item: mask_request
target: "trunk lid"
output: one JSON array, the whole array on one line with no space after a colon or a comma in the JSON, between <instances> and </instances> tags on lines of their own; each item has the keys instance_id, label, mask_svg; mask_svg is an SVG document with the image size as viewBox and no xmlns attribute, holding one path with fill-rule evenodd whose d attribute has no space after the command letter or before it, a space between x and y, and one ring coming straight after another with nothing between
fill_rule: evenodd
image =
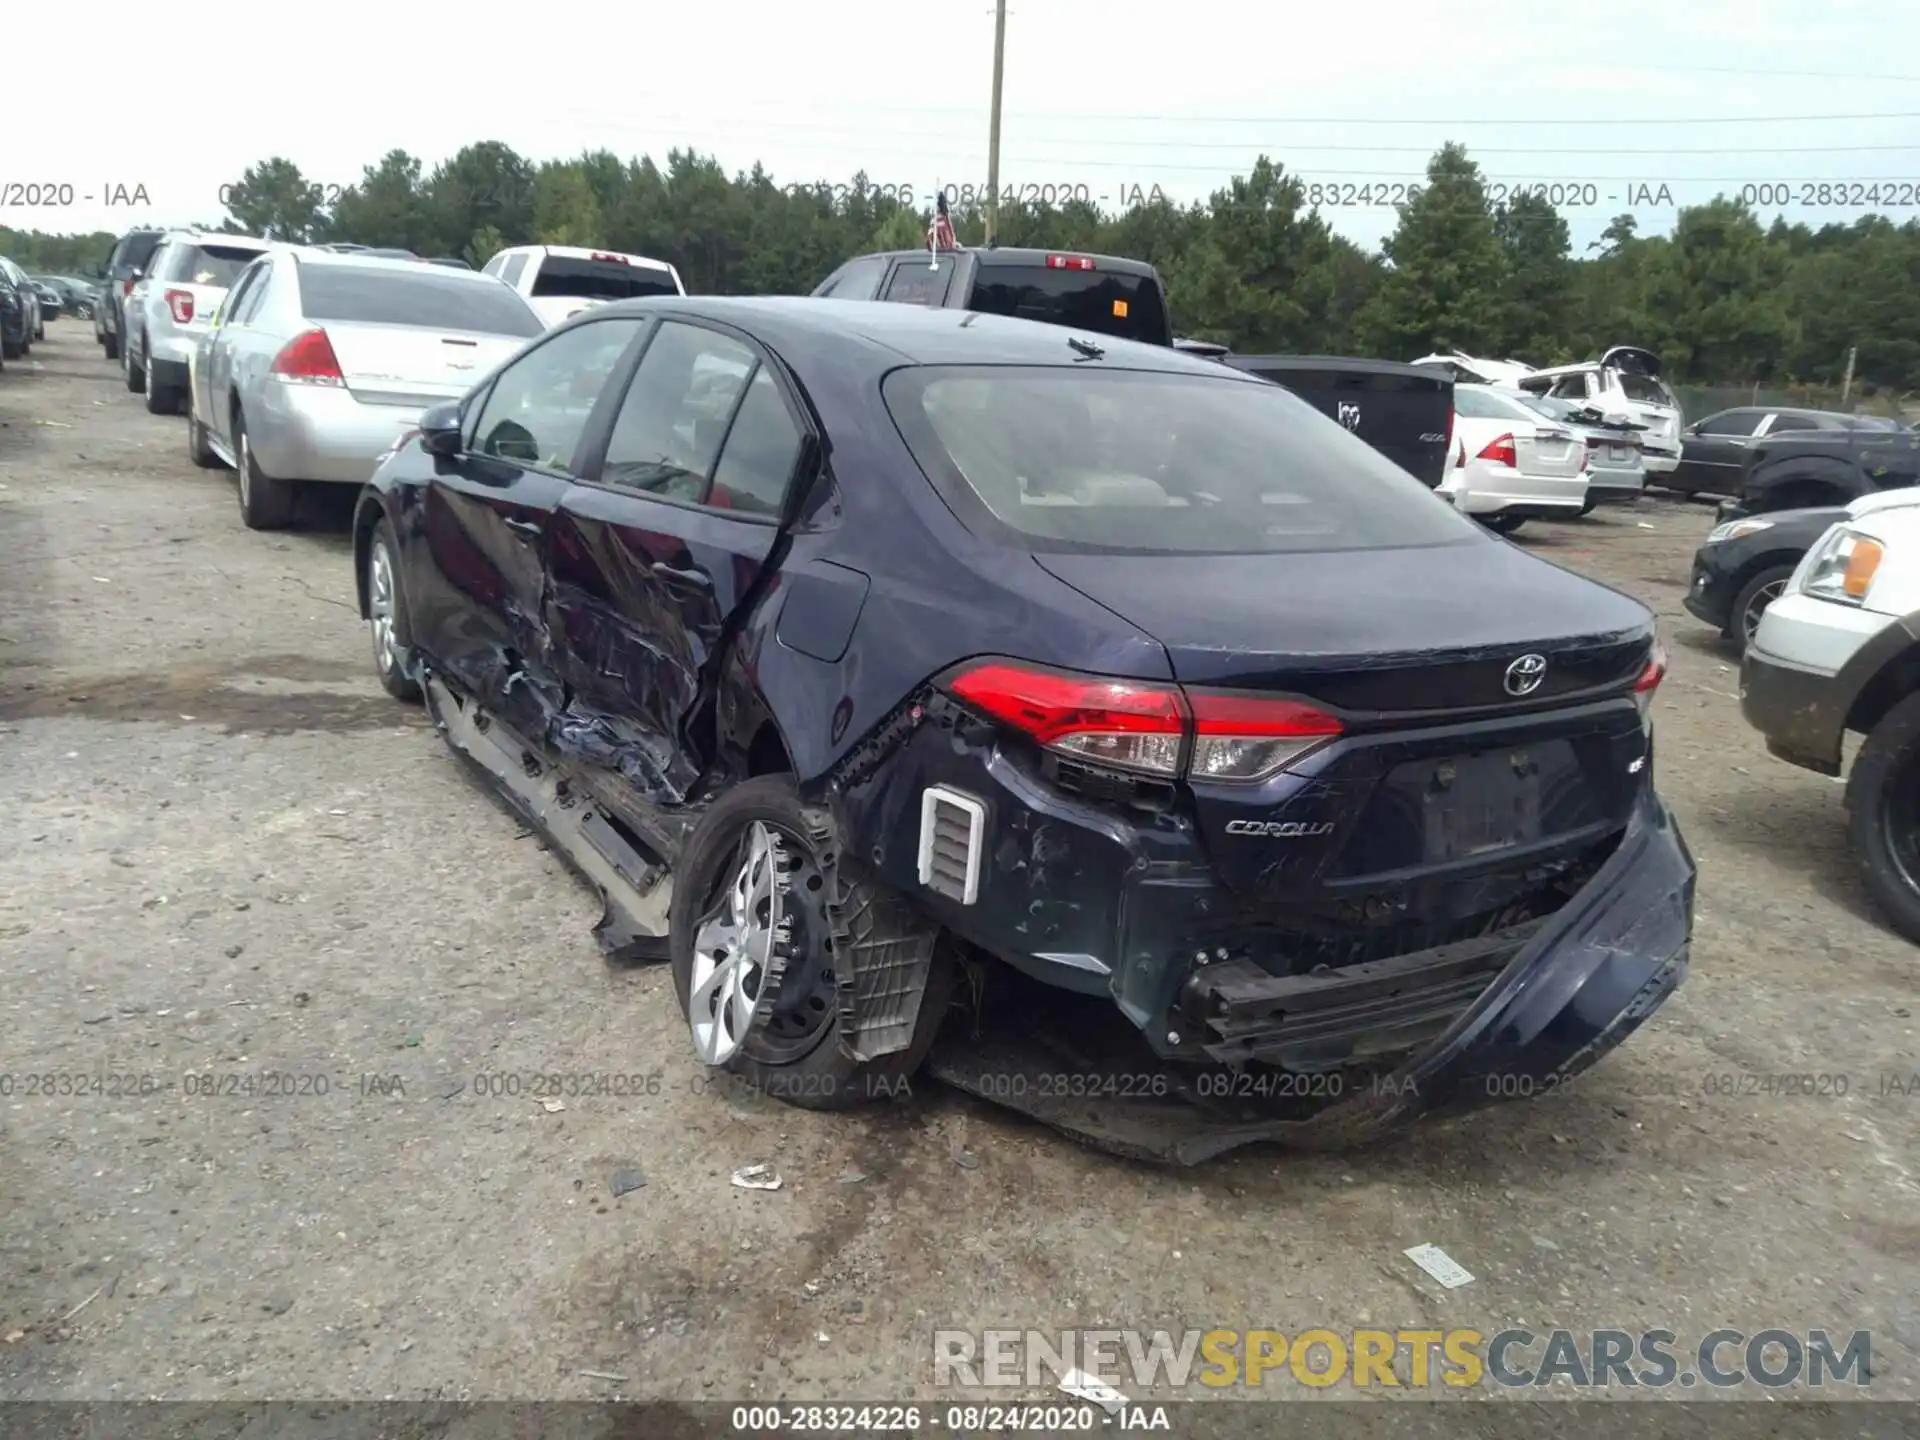
<instances>
[{"instance_id":1,"label":"trunk lid","mask_svg":"<svg viewBox=\"0 0 1920 1440\"><path fill-rule=\"evenodd\" d=\"M1628 700L1652 653L1652 616L1637 602L1501 542L1474 542L1411 551L1271 556L1035 555L1041 567L1162 642L1177 680L1189 688L1257 691L1309 699L1341 715L1346 733L1290 770L1255 785L1189 781L1196 817L1223 882L1249 904L1285 913L1287 925L1408 926L1407 949L1430 930L1500 909L1618 834L1645 779L1646 738L1639 708Z\"/></svg>"},{"instance_id":2,"label":"trunk lid","mask_svg":"<svg viewBox=\"0 0 1920 1440\"><path fill-rule=\"evenodd\" d=\"M1570 478L1580 473L1586 448L1569 428L1547 423L1535 426L1530 434L1519 430L1514 433L1519 470L1524 474L1561 478Z\"/></svg>"},{"instance_id":3,"label":"trunk lid","mask_svg":"<svg viewBox=\"0 0 1920 1440\"><path fill-rule=\"evenodd\" d=\"M523 342L519 338L468 331L443 331L419 327L330 320L323 324L349 389L362 403L419 408L464 395L485 373L514 353Z\"/></svg>"},{"instance_id":4,"label":"trunk lid","mask_svg":"<svg viewBox=\"0 0 1920 1440\"><path fill-rule=\"evenodd\" d=\"M1435 368L1345 357L1297 356L1228 356L1225 364L1282 385L1357 435L1430 488L1436 488L1445 477L1452 430L1452 380Z\"/></svg>"}]
</instances>

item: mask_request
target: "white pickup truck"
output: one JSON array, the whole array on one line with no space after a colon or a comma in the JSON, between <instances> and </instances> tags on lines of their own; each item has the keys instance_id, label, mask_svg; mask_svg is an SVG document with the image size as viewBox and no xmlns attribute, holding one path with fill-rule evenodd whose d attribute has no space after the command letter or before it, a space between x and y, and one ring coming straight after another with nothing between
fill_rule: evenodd
<instances>
[{"instance_id":1,"label":"white pickup truck","mask_svg":"<svg viewBox=\"0 0 1920 1440\"><path fill-rule=\"evenodd\" d=\"M655 295L682 295L686 293L676 268L669 263L642 256L577 247L526 244L497 252L482 267L483 273L497 277L521 294L549 328L596 304Z\"/></svg>"}]
</instances>

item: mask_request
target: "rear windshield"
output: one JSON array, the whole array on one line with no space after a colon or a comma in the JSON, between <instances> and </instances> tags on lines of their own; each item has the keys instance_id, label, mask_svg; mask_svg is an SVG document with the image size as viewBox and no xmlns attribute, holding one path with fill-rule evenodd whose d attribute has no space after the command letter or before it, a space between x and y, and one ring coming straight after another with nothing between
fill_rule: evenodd
<instances>
[{"instance_id":1,"label":"rear windshield","mask_svg":"<svg viewBox=\"0 0 1920 1440\"><path fill-rule=\"evenodd\" d=\"M528 337L543 333L543 323L519 297L498 281L459 276L438 267L419 266L387 270L348 264L305 264L298 267L302 312L308 320L361 322Z\"/></svg>"},{"instance_id":2,"label":"rear windshield","mask_svg":"<svg viewBox=\"0 0 1920 1440\"><path fill-rule=\"evenodd\" d=\"M969 310L1022 318L1156 344L1171 343L1170 326L1161 289L1152 276L1110 272L983 264L977 269Z\"/></svg>"},{"instance_id":3,"label":"rear windshield","mask_svg":"<svg viewBox=\"0 0 1920 1440\"><path fill-rule=\"evenodd\" d=\"M596 261L548 255L540 259L531 293L536 298L557 297L614 300L680 294L670 273L663 269L611 261Z\"/></svg>"},{"instance_id":4,"label":"rear windshield","mask_svg":"<svg viewBox=\"0 0 1920 1440\"><path fill-rule=\"evenodd\" d=\"M887 405L921 466L970 527L1028 549L1114 553L1274 553L1389 548L1468 542L1483 533L1380 452L1281 387L1238 378L1062 367L953 367L899 369L882 386Z\"/></svg>"},{"instance_id":5,"label":"rear windshield","mask_svg":"<svg viewBox=\"0 0 1920 1440\"><path fill-rule=\"evenodd\" d=\"M1660 378L1618 370L1619 383L1624 395L1637 403L1671 406L1678 404L1673 394Z\"/></svg>"},{"instance_id":6,"label":"rear windshield","mask_svg":"<svg viewBox=\"0 0 1920 1440\"><path fill-rule=\"evenodd\" d=\"M1501 419L1534 419L1528 408L1536 404L1543 406L1561 403L1550 400L1535 401L1531 396L1525 401L1488 392L1456 387L1452 396L1456 414L1470 418ZM1540 413L1554 415L1554 411L1542 409Z\"/></svg>"},{"instance_id":7,"label":"rear windshield","mask_svg":"<svg viewBox=\"0 0 1920 1440\"><path fill-rule=\"evenodd\" d=\"M263 253L258 249L219 245L176 244L169 245L163 264L164 273L156 274L157 280L223 288L230 287L244 269Z\"/></svg>"}]
</instances>

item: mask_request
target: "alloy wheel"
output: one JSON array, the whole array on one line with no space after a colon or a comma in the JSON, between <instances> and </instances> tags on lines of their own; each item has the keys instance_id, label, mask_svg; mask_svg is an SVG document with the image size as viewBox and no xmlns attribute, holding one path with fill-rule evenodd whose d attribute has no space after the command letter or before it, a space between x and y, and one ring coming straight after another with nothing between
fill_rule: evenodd
<instances>
[{"instance_id":1,"label":"alloy wheel","mask_svg":"<svg viewBox=\"0 0 1920 1440\"><path fill-rule=\"evenodd\" d=\"M394 623L395 593L391 560L384 542L376 541L370 552L368 582L370 628L377 669L383 675L394 669L396 654Z\"/></svg>"},{"instance_id":2,"label":"alloy wheel","mask_svg":"<svg viewBox=\"0 0 1920 1440\"><path fill-rule=\"evenodd\" d=\"M1770 604L1782 594L1788 582L1782 579L1761 587L1753 596L1741 617L1743 640L1747 645L1751 645L1765 611Z\"/></svg>"},{"instance_id":3,"label":"alloy wheel","mask_svg":"<svg viewBox=\"0 0 1920 1440\"><path fill-rule=\"evenodd\" d=\"M710 907L696 929L689 988L688 1018L697 1053L707 1066L724 1065L751 1042L754 1058L772 1064L788 1063L811 1052L835 1016L835 983L823 909L824 879L805 846L762 821L753 821L742 838L733 867L716 886Z\"/></svg>"}]
</instances>

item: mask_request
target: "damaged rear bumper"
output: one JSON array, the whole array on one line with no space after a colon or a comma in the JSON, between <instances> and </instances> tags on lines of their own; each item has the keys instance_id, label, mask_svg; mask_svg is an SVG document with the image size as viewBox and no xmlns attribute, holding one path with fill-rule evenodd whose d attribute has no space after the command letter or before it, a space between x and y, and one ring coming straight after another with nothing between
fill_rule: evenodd
<instances>
[{"instance_id":1,"label":"damaged rear bumper","mask_svg":"<svg viewBox=\"0 0 1920 1440\"><path fill-rule=\"evenodd\" d=\"M1696 869L1673 818L1649 791L1617 849L1589 884L1553 916L1477 947L1471 942L1399 959L1445 971L1480 993L1457 1007L1439 1034L1393 1066L1344 1079L1340 1071L1291 1084L1290 1094L1325 1096L1329 1102L1308 1113L1254 1118L1192 1103L1193 1081L1172 1077L1163 1089L1135 1080L1101 1093L1070 1093L1048 1074L1060 1066L1041 1050L1002 1038L987 1053L937 1050L929 1066L942 1079L1001 1101L1100 1147L1136 1157L1192 1165L1247 1144L1263 1142L1313 1149L1339 1149L1364 1143L1428 1117L1459 1114L1504 1100L1548 1093L1589 1068L1634 1032L1686 978ZM1512 947L1490 982L1473 978L1476 959L1504 943ZM1346 1004L1378 1003L1380 997L1348 992Z\"/></svg>"}]
</instances>

